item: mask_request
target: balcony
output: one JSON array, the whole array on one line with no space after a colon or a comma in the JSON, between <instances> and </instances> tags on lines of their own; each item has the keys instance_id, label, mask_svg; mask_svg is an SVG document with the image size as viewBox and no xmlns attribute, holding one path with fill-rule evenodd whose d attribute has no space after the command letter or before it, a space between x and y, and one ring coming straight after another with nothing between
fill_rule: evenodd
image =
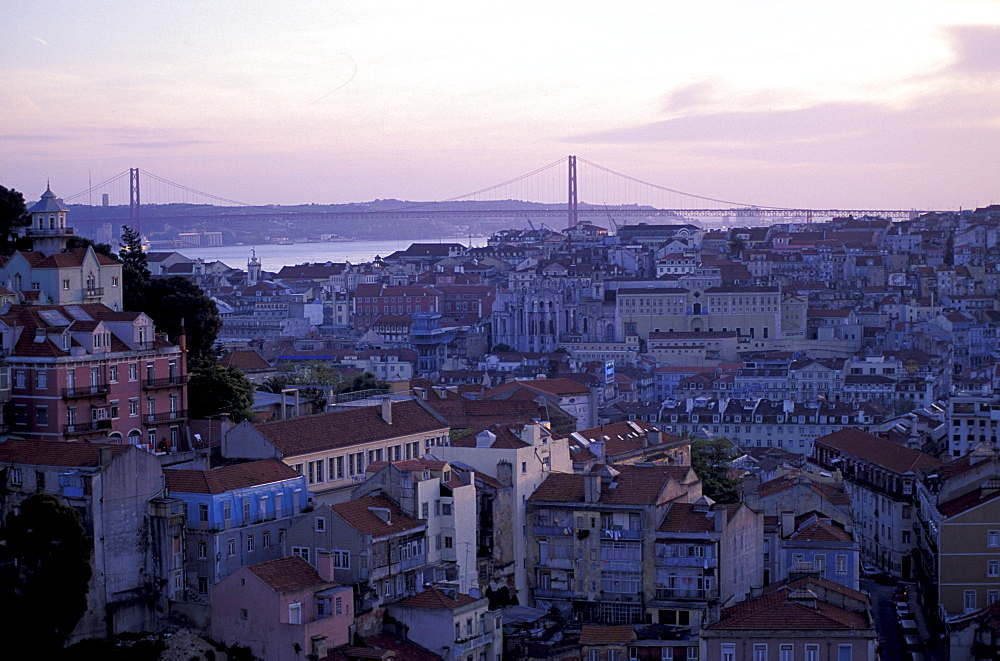
<instances>
[{"instance_id":1,"label":"balcony","mask_svg":"<svg viewBox=\"0 0 1000 661\"><path fill-rule=\"evenodd\" d=\"M104 287L87 287L84 292L84 298L99 298L104 296Z\"/></svg>"},{"instance_id":2,"label":"balcony","mask_svg":"<svg viewBox=\"0 0 1000 661\"><path fill-rule=\"evenodd\" d=\"M718 598L718 590L691 589L689 588L666 588L656 587L654 597L657 600L693 599L691 600L710 600Z\"/></svg>"},{"instance_id":3,"label":"balcony","mask_svg":"<svg viewBox=\"0 0 1000 661\"><path fill-rule=\"evenodd\" d=\"M69 436L86 434L111 429L111 419L70 424L63 427L63 435Z\"/></svg>"},{"instance_id":4,"label":"balcony","mask_svg":"<svg viewBox=\"0 0 1000 661\"><path fill-rule=\"evenodd\" d=\"M143 417L144 424L149 425L153 424L164 423L183 420L187 418L187 411L184 409L181 410L164 412L159 413L145 414Z\"/></svg>"},{"instance_id":5,"label":"balcony","mask_svg":"<svg viewBox=\"0 0 1000 661\"><path fill-rule=\"evenodd\" d=\"M110 392L110 388L109 384L97 384L91 385L62 388L62 398L74 398L98 396L105 396Z\"/></svg>"},{"instance_id":6,"label":"balcony","mask_svg":"<svg viewBox=\"0 0 1000 661\"><path fill-rule=\"evenodd\" d=\"M568 558L562 558L546 557L544 558L540 558L538 562L538 566L541 567L559 569L573 569L576 562L574 559Z\"/></svg>"},{"instance_id":7,"label":"balcony","mask_svg":"<svg viewBox=\"0 0 1000 661\"><path fill-rule=\"evenodd\" d=\"M573 598L574 594L575 594L573 590L548 588L534 588L533 592L534 598L549 598L568 599Z\"/></svg>"},{"instance_id":8,"label":"balcony","mask_svg":"<svg viewBox=\"0 0 1000 661\"><path fill-rule=\"evenodd\" d=\"M401 559L398 564L401 571L407 571L421 566L426 563L426 555L419 555L413 557Z\"/></svg>"},{"instance_id":9,"label":"balcony","mask_svg":"<svg viewBox=\"0 0 1000 661\"><path fill-rule=\"evenodd\" d=\"M572 525L559 526L557 525L533 525L533 534L537 536L569 536L573 534L573 529Z\"/></svg>"},{"instance_id":10,"label":"balcony","mask_svg":"<svg viewBox=\"0 0 1000 661\"><path fill-rule=\"evenodd\" d=\"M492 633L484 633L471 639L458 642L456 641L454 653L456 657L475 649L493 643L493 637Z\"/></svg>"},{"instance_id":11,"label":"balcony","mask_svg":"<svg viewBox=\"0 0 1000 661\"><path fill-rule=\"evenodd\" d=\"M187 375L177 375L161 378L143 380L142 387L145 390L150 390L162 388L181 387L187 383Z\"/></svg>"},{"instance_id":12,"label":"balcony","mask_svg":"<svg viewBox=\"0 0 1000 661\"><path fill-rule=\"evenodd\" d=\"M53 236L68 236L76 234L73 227L61 227L59 228L45 228L41 229L37 228L26 228L25 231L26 236L42 237Z\"/></svg>"},{"instance_id":13,"label":"balcony","mask_svg":"<svg viewBox=\"0 0 1000 661\"><path fill-rule=\"evenodd\" d=\"M640 529L639 530L617 529L601 529L601 539L620 540L642 540L644 537L644 531Z\"/></svg>"},{"instance_id":14,"label":"balcony","mask_svg":"<svg viewBox=\"0 0 1000 661\"><path fill-rule=\"evenodd\" d=\"M708 569L717 567L717 559L713 557L657 557L654 562L655 566L664 567L691 567Z\"/></svg>"}]
</instances>

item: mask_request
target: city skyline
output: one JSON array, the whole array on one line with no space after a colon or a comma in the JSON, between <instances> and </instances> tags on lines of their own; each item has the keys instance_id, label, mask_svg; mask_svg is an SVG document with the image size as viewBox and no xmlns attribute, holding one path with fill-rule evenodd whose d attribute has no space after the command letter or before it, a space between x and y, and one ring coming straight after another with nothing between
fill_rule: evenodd
<instances>
[{"instance_id":1,"label":"city skyline","mask_svg":"<svg viewBox=\"0 0 1000 661\"><path fill-rule=\"evenodd\" d=\"M267 3L123 4L13 7L0 33L7 48L0 105L6 120L0 139L6 157L0 168L0 183L36 200L47 180L64 197L133 166L217 195L256 204L339 203L385 198L439 200L495 184L573 153L652 183L702 195L762 205L820 208L970 208L1000 201L993 157L1000 146L1000 124L994 107L1000 84L1000 3L983 1L816 5L777 2L704 6L646 3L623 5L548 3L540 7L516 2L486 9L450 3L428 5L293 2L276 9ZM589 203L636 201L586 198Z\"/></svg>"}]
</instances>

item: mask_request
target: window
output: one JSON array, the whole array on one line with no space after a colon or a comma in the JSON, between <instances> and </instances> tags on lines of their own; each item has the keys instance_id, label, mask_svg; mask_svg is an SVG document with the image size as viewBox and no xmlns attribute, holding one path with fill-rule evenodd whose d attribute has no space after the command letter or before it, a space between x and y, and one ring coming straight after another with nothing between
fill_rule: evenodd
<instances>
[{"instance_id":1,"label":"window","mask_svg":"<svg viewBox=\"0 0 1000 661\"><path fill-rule=\"evenodd\" d=\"M232 517L231 507L231 503L227 501L223 503L223 518L226 520L230 520Z\"/></svg>"},{"instance_id":2,"label":"window","mask_svg":"<svg viewBox=\"0 0 1000 661\"><path fill-rule=\"evenodd\" d=\"M588 651L588 661L600 661L600 655L599 650L592 649Z\"/></svg>"},{"instance_id":3,"label":"window","mask_svg":"<svg viewBox=\"0 0 1000 661\"><path fill-rule=\"evenodd\" d=\"M138 399L134 398L129 400L129 413L130 417L134 417L138 416L139 412L139 408Z\"/></svg>"},{"instance_id":4,"label":"window","mask_svg":"<svg viewBox=\"0 0 1000 661\"><path fill-rule=\"evenodd\" d=\"M11 485L15 485L18 486L22 484L21 469L19 468L11 468L9 472L9 477Z\"/></svg>"},{"instance_id":5,"label":"window","mask_svg":"<svg viewBox=\"0 0 1000 661\"><path fill-rule=\"evenodd\" d=\"M270 547L271 540L271 536L270 531L265 530L262 534L262 547L266 548Z\"/></svg>"},{"instance_id":6,"label":"window","mask_svg":"<svg viewBox=\"0 0 1000 661\"><path fill-rule=\"evenodd\" d=\"M688 647L686 657L688 661L697 661L699 658L699 647ZM665 654L670 648L663 648Z\"/></svg>"},{"instance_id":7,"label":"window","mask_svg":"<svg viewBox=\"0 0 1000 661\"><path fill-rule=\"evenodd\" d=\"M976 599L977 595L975 590L964 590L964 613L970 613L976 611Z\"/></svg>"},{"instance_id":8,"label":"window","mask_svg":"<svg viewBox=\"0 0 1000 661\"><path fill-rule=\"evenodd\" d=\"M298 556L307 561L309 561L310 551L308 547L302 547L292 546L292 554Z\"/></svg>"},{"instance_id":9,"label":"window","mask_svg":"<svg viewBox=\"0 0 1000 661\"><path fill-rule=\"evenodd\" d=\"M735 661L736 656L735 651L736 649L735 644L721 644L721 661Z\"/></svg>"},{"instance_id":10,"label":"window","mask_svg":"<svg viewBox=\"0 0 1000 661\"><path fill-rule=\"evenodd\" d=\"M838 652L837 661L852 661L852 646L848 644L842 644L838 646Z\"/></svg>"},{"instance_id":11,"label":"window","mask_svg":"<svg viewBox=\"0 0 1000 661\"><path fill-rule=\"evenodd\" d=\"M618 661L618 650L609 649L607 653L607 661Z\"/></svg>"},{"instance_id":12,"label":"window","mask_svg":"<svg viewBox=\"0 0 1000 661\"><path fill-rule=\"evenodd\" d=\"M996 547L1000 546L1000 531L996 530L989 530L988 533L988 547Z\"/></svg>"},{"instance_id":13,"label":"window","mask_svg":"<svg viewBox=\"0 0 1000 661\"><path fill-rule=\"evenodd\" d=\"M805 644L805 654L804 661L819 661L819 646L816 644Z\"/></svg>"},{"instance_id":14,"label":"window","mask_svg":"<svg viewBox=\"0 0 1000 661\"><path fill-rule=\"evenodd\" d=\"M198 559L207 559L207 544L205 540L200 540L197 545L198 551Z\"/></svg>"},{"instance_id":15,"label":"window","mask_svg":"<svg viewBox=\"0 0 1000 661\"><path fill-rule=\"evenodd\" d=\"M39 426L48 426L48 407L44 406L36 407L36 421Z\"/></svg>"},{"instance_id":16,"label":"window","mask_svg":"<svg viewBox=\"0 0 1000 661\"><path fill-rule=\"evenodd\" d=\"M63 279L62 282L62 286L63 290L68 290L70 289L71 281L68 279Z\"/></svg>"},{"instance_id":17,"label":"window","mask_svg":"<svg viewBox=\"0 0 1000 661\"><path fill-rule=\"evenodd\" d=\"M47 388L47 370L43 369L39 369L36 374L37 389L43 390Z\"/></svg>"},{"instance_id":18,"label":"window","mask_svg":"<svg viewBox=\"0 0 1000 661\"><path fill-rule=\"evenodd\" d=\"M45 473L42 471L35 471L36 485L36 489L40 491L45 490Z\"/></svg>"},{"instance_id":19,"label":"window","mask_svg":"<svg viewBox=\"0 0 1000 661\"><path fill-rule=\"evenodd\" d=\"M1000 590L993 589L987 591L987 605L991 605L996 602L1000 600Z\"/></svg>"},{"instance_id":20,"label":"window","mask_svg":"<svg viewBox=\"0 0 1000 661\"><path fill-rule=\"evenodd\" d=\"M1000 577L1000 560L988 560L987 575L990 577Z\"/></svg>"},{"instance_id":21,"label":"window","mask_svg":"<svg viewBox=\"0 0 1000 661\"><path fill-rule=\"evenodd\" d=\"M198 590L199 594L208 594L208 578L199 576L197 580L198 582Z\"/></svg>"},{"instance_id":22,"label":"window","mask_svg":"<svg viewBox=\"0 0 1000 661\"><path fill-rule=\"evenodd\" d=\"M836 557L836 573L841 574L847 574L847 556L844 554L838 554Z\"/></svg>"},{"instance_id":23,"label":"window","mask_svg":"<svg viewBox=\"0 0 1000 661\"><path fill-rule=\"evenodd\" d=\"M255 552L255 537L252 533L247 536L247 552Z\"/></svg>"},{"instance_id":24,"label":"window","mask_svg":"<svg viewBox=\"0 0 1000 661\"><path fill-rule=\"evenodd\" d=\"M300 601L289 605L289 624L302 624L302 610Z\"/></svg>"},{"instance_id":25,"label":"window","mask_svg":"<svg viewBox=\"0 0 1000 661\"><path fill-rule=\"evenodd\" d=\"M321 517L315 517L315 532L325 532L325 522L326 524L325 518Z\"/></svg>"},{"instance_id":26,"label":"window","mask_svg":"<svg viewBox=\"0 0 1000 661\"><path fill-rule=\"evenodd\" d=\"M780 657L779 661L794 661L794 649L793 645L789 644L781 644L780 649Z\"/></svg>"},{"instance_id":27,"label":"window","mask_svg":"<svg viewBox=\"0 0 1000 661\"><path fill-rule=\"evenodd\" d=\"M332 550L331 553L334 568L343 569L350 569L350 552L345 550Z\"/></svg>"},{"instance_id":28,"label":"window","mask_svg":"<svg viewBox=\"0 0 1000 661\"><path fill-rule=\"evenodd\" d=\"M234 556L236 553L236 542L235 538L229 538L227 542L227 552L228 556Z\"/></svg>"},{"instance_id":29,"label":"window","mask_svg":"<svg viewBox=\"0 0 1000 661\"><path fill-rule=\"evenodd\" d=\"M421 505L421 519L427 519L429 515L429 503L423 502Z\"/></svg>"},{"instance_id":30,"label":"window","mask_svg":"<svg viewBox=\"0 0 1000 661\"><path fill-rule=\"evenodd\" d=\"M767 661L767 644L753 644L753 661Z\"/></svg>"},{"instance_id":31,"label":"window","mask_svg":"<svg viewBox=\"0 0 1000 661\"><path fill-rule=\"evenodd\" d=\"M449 549L453 548L453 538L450 536L445 536L444 539L444 548Z\"/></svg>"},{"instance_id":32,"label":"window","mask_svg":"<svg viewBox=\"0 0 1000 661\"><path fill-rule=\"evenodd\" d=\"M137 381L137 372L138 366L134 363L129 364L129 381Z\"/></svg>"},{"instance_id":33,"label":"window","mask_svg":"<svg viewBox=\"0 0 1000 661\"><path fill-rule=\"evenodd\" d=\"M342 604L342 597L335 597L335 605L334 609L336 615L341 615L343 611Z\"/></svg>"}]
</instances>

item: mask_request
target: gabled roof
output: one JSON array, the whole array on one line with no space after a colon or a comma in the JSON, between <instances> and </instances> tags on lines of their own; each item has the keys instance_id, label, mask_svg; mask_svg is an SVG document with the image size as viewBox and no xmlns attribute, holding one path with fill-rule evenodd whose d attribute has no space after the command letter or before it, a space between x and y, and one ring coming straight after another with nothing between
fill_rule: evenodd
<instances>
[{"instance_id":1,"label":"gabled roof","mask_svg":"<svg viewBox=\"0 0 1000 661\"><path fill-rule=\"evenodd\" d=\"M387 423L381 416L381 406L362 407L257 424L256 429L278 449L285 457L398 437L443 429L446 425L414 400L392 402L392 423Z\"/></svg>"},{"instance_id":2,"label":"gabled roof","mask_svg":"<svg viewBox=\"0 0 1000 661\"><path fill-rule=\"evenodd\" d=\"M864 615L848 611L816 599L815 608L790 598L799 591L778 590L744 602L723 610L719 621L705 628L713 630L740 629L745 630L864 630L871 628Z\"/></svg>"},{"instance_id":3,"label":"gabled roof","mask_svg":"<svg viewBox=\"0 0 1000 661\"><path fill-rule=\"evenodd\" d=\"M877 465L899 474L918 471L923 468L940 466L941 462L928 454L912 449L855 428L846 428L815 439L814 443L822 444L838 450L843 453Z\"/></svg>"},{"instance_id":4,"label":"gabled roof","mask_svg":"<svg viewBox=\"0 0 1000 661\"><path fill-rule=\"evenodd\" d=\"M468 594L456 593L454 599L444 592L436 587L432 587L409 597L399 602L395 605L408 607L450 610L459 607L478 601L479 599Z\"/></svg>"},{"instance_id":5,"label":"gabled roof","mask_svg":"<svg viewBox=\"0 0 1000 661\"><path fill-rule=\"evenodd\" d=\"M76 467L96 467L100 465L100 448L110 448L112 457L118 457L133 446L126 445L36 440L26 440L10 439L0 444L0 464L19 464L43 466Z\"/></svg>"},{"instance_id":6,"label":"gabled roof","mask_svg":"<svg viewBox=\"0 0 1000 661\"><path fill-rule=\"evenodd\" d=\"M330 509L349 525L361 533L376 538L402 533L424 527L424 523L410 518L392 501L380 494L331 505ZM390 510L390 523L385 520L377 514L370 508Z\"/></svg>"},{"instance_id":7,"label":"gabled roof","mask_svg":"<svg viewBox=\"0 0 1000 661\"><path fill-rule=\"evenodd\" d=\"M613 480L608 481L599 476L600 492L598 503L603 504L636 505L650 505L656 502L671 478L682 483L687 477L691 467L617 465L613 470L619 473ZM580 503L584 502L585 480L588 476L580 474L550 473L529 498L532 502L549 502Z\"/></svg>"},{"instance_id":8,"label":"gabled roof","mask_svg":"<svg viewBox=\"0 0 1000 661\"><path fill-rule=\"evenodd\" d=\"M636 639L636 635L633 627L624 625L618 626L596 625L583 625L580 635L579 641L581 645L599 645L603 644L612 645L626 645Z\"/></svg>"},{"instance_id":9,"label":"gabled roof","mask_svg":"<svg viewBox=\"0 0 1000 661\"><path fill-rule=\"evenodd\" d=\"M285 463L273 458L214 468L210 470L163 469L168 489L172 492L207 494L215 494L292 479L298 479L302 476Z\"/></svg>"},{"instance_id":10,"label":"gabled roof","mask_svg":"<svg viewBox=\"0 0 1000 661\"><path fill-rule=\"evenodd\" d=\"M297 555L290 555L282 558L247 566L247 569L259 578L266 585L275 592L279 594L314 587L324 586L328 584L319 574L317 569Z\"/></svg>"}]
</instances>

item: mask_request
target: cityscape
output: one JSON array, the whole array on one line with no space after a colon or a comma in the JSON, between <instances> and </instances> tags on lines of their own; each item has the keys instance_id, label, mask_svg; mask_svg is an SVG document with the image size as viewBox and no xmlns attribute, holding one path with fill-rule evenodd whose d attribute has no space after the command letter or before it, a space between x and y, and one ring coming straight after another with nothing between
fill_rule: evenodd
<instances>
[{"instance_id":1,"label":"cityscape","mask_svg":"<svg viewBox=\"0 0 1000 661\"><path fill-rule=\"evenodd\" d=\"M318 0L138 3L8 3L0 29L0 148L0 658L132 661L983 661L1000 659L1000 125L1000 4L993 0L920 0L914 3L661 2L415 3Z\"/></svg>"},{"instance_id":2,"label":"cityscape","mask_svg":"<svg viewBox=\"0 0 1000 661\"><path fill-rule=\"evenodd\" d=\"M4 442L0 443L6 569L33 564L18 600L35 580L72 581L23 548L17 530L57 512L74 520L85 554L78 606L49 637L71 646L143 636L145 655L181 639L201 658L330 659L389 657L488 660L550 658L625 659L983 659L997 652L1000 592L1000 448L997 443L1000 259L1000 207L919 214L905 220L865 217L706 230L693 223L640 222L605 228L565 207L566 227L499 230L478 247L455 242L417 243L365 262L304 262L266 271L252 247L240 266L145 247L142 235L124 226L116 250L76 234L70 209L50 188L16 218L0 274Z\"/></svg>"}]
</instances>

